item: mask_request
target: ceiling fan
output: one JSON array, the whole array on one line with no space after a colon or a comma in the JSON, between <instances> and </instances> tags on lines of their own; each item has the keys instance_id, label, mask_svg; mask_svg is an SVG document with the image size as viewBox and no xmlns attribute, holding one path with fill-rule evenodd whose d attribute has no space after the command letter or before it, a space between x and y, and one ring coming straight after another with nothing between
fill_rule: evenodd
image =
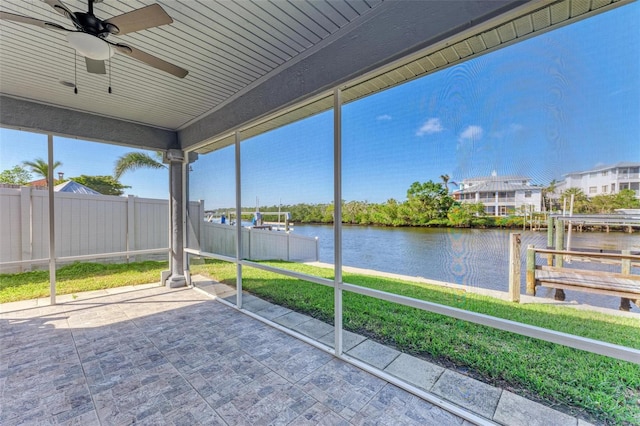
<instances>
[{"instance_id":1,"label":"ceiling fan","mask_svg":"<svg viewBox=\"0 0 640 426\"><path fill-rule=\"evenodd\" d=\"M154 4L131 11L105 20L96 17L93 12L93 4L103 0L88 0L88 12L73 12L59 0L43 0L57 12L70 19L76 30L70 30L58 24L38 19L0 11L0 19L38 26L43 28L68 32L66 36L69 43L80 55L84 56L88 73L105 74L106 70L104 61L110 58L117 51L139 61L180 78L184 78L188 71L143 51L125 44L112 42L106 39L110 36L117 36L172 23L172 19L159 4Z\"/></svg>"}]
</instances>

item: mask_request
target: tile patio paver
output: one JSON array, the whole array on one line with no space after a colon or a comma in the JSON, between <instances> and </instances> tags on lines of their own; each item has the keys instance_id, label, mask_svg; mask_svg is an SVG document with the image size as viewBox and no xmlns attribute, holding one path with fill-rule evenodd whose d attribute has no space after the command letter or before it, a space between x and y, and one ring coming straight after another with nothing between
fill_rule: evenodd
<instances>
[{"instance_id":1,"label":"tile patio paver","mask_svg":"<svg viewBox=\"0 0 640 426\"><path fill-rule=\"evenodd\" d=\"M453 426L461 426L464 420L435 406L427 403L415 396L410 394L391 384L386 384L382 390L376 394L368 404L354 416L351 423L359 425L378 424L382 425L397 424L409 424L416 423L424 425Z\"/></svg>"},{"instance_id":2,"label":"tile patio paver","mask_svg":"<svg viewBox=\"0 0 640 426\"><path fill-rule=\"evenodd\" d=\"M426 390L430 390L444 371L444 368L415 357L402 353L383 370L419 388Z\"/></svg>"},{"instance_id":3,"label":"tile patio paver","mask_svg":"<svg viewBox=\"0 0 640 426\"><path fill-rule=\"evenodd\" d=\"M305 315L292 311L284 315L274 318L274 322L281 325L285 327L292 328L304 322L308 321L311 318Z\"/></svg>"},{"instance_id":4,"label":"tile patio paver","mask_svg":"<svg viewBox=\"0 0 640 426\"><path fill-rule=\"evenodd\" d=\"M337 425L376 423L380 419L398 419L404 424L421 425L432 419L440 424L461 424L462 420L316 348L191 289L166 289L162 287L146 287L139 290L83 295L55 306L36 306L32 303L1 307L0 320L0 424L8 426L31 423L93 425L103 424L184 425L248 424ZM299 324L300 317L285 312L288 322Z\"/></svg>"},{"instance_id":5,"label":"tile patio paver","mask_svg":"<svg viewBox=\"0 0 640 426\"><path fill-rule=\"evenodd\" d=\"M396 350L371 340L366 340L354 347L354 348L346 352L346 354L365 362L381 370L383 370L402 353Z\"/></svg>"},{"instance_id":6,"label":"tile patio paver","mask_svg":"<svg viewBox=\"0 0 640 426\"><path fill-rule=\"evenodd\" d=\"M346 419L350 419L370 401L384 386L386 382L355 367L334 358L299 382L303 390L321 402Z\"/></svg>"},{"instance_id":7,"label":"tile patio paver","mask_svg":"<svg viewBox=\"0 0 640 426\"><path fill-rule=\"evenodd\" d=\"M343 352L347 352L367 339L366 337L349 331L343 330L342 335L343 335L342 342L343 348ZM334 343L335 337L334 330L319 339L319 342L323 343L331 347L334 347Z\"/></svg>"},{"instance_id":8,"label":"tile patio paver","mask_svg":"<svg viewBox=\"0 0 640 426\"><path fill-rule=\"evenodd\" d=\"M505 390L502 393L493 419L498 422L505 424L516 426L542 426L552 424L556 426L575 426L579 423L576 418L541 405ZM530 415L535 412L535 416Z\"/></svg>"},{"instance_id":9,"label":"tile patio paver","mask_svg":"<svg viewBox=\"0 0 640 426\"><path fill-rule=\"evenodd\" d=\"M473 412L478 413L487 418L492 418L497 406L502 390L458 373L450 370L445 370L431 390L432 392Z\"/></svg>"},{"instance_id":10,"label":"tile patio paver","mask_svg":"<svg viewBox=\"0 0 640 426\"><path fill-rule=\"evenodd\" d=\"M299 324L291 328L302 334L317 340L326 335L333 332L334 328L330 325L314 318L312 318L307 321Z\"/></svg>"},{"instance_id":11,"label":"tile patio paver","mask_svg":"<svg viewBox=\"0 0 640 426\"><path fill-rule=\"evenodd\" d=\"M256 313L264 318L269 320L273 320L278 317L285 315L293 311L289 309L275 304L269 304L271 305L261 310L256 312Z\"/></svg>"}]
</instances>

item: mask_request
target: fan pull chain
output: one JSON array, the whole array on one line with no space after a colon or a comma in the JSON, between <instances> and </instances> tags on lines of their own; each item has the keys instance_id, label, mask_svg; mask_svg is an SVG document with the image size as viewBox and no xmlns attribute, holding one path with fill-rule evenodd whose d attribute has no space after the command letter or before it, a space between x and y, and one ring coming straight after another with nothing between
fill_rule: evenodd
<instances>
[{"instance_id":1,"label":"fan pull chain","mask_svg":"<svg viewBox=\"0 0 640 426\"><path fill-rule=\"evenodd\" d=\"M74 50L74 93L76 94L78 93L77 84L77 51Z\"/></svg>"},{"instance_id":2,"label":"fan pull chain","mask_svg":"<svg viewBox=\"0 0 640 426\"><path fill-rule=\"evenodd\" d=\"M108 61L109 65L109 82L108 93L110 94L112 93L111 82L111 59L110 57Z\"/></svg>"}]
</instances>

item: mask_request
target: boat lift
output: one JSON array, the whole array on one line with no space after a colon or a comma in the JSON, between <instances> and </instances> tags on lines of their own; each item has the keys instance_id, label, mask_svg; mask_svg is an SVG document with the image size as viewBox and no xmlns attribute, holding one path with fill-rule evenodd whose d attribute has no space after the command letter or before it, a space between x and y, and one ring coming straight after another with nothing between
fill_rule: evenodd
<instances>
[{"instance_id":1,"label":"boat lift","mask_svg":"<svg viewBox=\"0 0 640 426\"><path fill-rule=\"evenodd\" d=\"M241 217L252 217L252 223L249 227L253 229L265 229L277 231L283 231L288 232L293 231L293 223L291 220L291 213L279 211L272 212L248 211L244 211L240 213ZM223 212L210 210L212 211L205 211L205 221L210 222L228 223L234 226L235 222L236 211L231 211ZM271 218L275 217L276 221L269 221L265 220L265 216Z\"/></svg>"}]
</instances>

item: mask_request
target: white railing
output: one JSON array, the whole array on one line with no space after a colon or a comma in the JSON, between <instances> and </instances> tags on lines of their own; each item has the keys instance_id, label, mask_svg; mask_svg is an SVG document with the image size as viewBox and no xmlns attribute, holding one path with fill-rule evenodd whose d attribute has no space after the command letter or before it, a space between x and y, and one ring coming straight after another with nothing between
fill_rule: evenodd
<instances>
[{"instance_id":1,"label":"white railing","mask_svg":"<svg viewBox=\"0 0 640 426\"><path fill-rule=\"evenodd\" d=\"M303 236L292 233L259 229L243 228L242 233L243 253L245 258L255 260L316 261L319 259L318 238ZM200 225L201 229L200 242L198 250L230 257L235 257L236 237L236 228L231 225L202 222Z\"/></svg>"}]
</instances>

